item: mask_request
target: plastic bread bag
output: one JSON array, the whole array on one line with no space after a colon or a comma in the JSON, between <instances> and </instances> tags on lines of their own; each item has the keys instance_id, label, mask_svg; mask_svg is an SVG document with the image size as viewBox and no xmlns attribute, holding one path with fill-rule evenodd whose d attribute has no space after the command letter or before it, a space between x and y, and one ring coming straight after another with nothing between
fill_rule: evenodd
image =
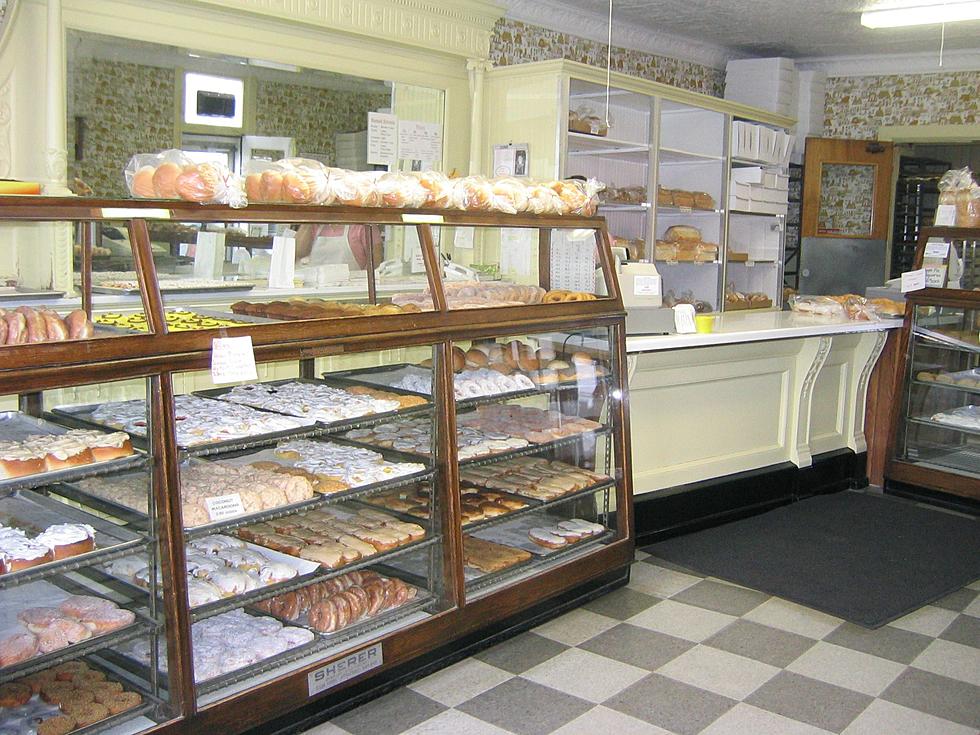
<instances>
[{"instance_id":1,"label":"plastic bread bag","mask_svg":"<svg viewBox=\"0 0 980 735\"><path fill-rule=\"evenodd\" d=\"M177 177L183 172L186 167L194 164L181 150L172 149L163 152L150 154L144 153L133 155L124 170L124 175L128 191L133 197L175 199L181 198L176 188Z\"/></svg>"},{"instance_id":2,"label":"plastic bread bag","mask_svg":"<svg viewBox=\"0 0 980 735\"><path fill-rule=\"evenodd\" d=\"M450 207L452 200L454 179L449 178L446 174L436 171L427 171L423 172L413 172L408 174L418 179L419 183L427 191L427 197L422 206L428 208L446 209Z\"/></svg>"},{"instance_id":3,"label":"plastic bread bag","mask_svg":"<svg viewBox=\"0 0 980 735\"><path fill-rule=\"evenodd\" d=\"M562 200L556 191L550 186L548 182L530 182L527 187L528 199L527 211L536 215L554 215L559 214L562 208Z\"/></svg>"},{"instance_id":4,"label":"plastic bread bag","mask_svg":"<svg viewBox=\"0 0 980 735\"><path fill-rule=\"evenodd\" d=\"M331 184L335 197L335 203L348 206L363 207L378 207L382 205L382 194L378 186L378 181L384 172L368 171L353 171L336 168L329 168Z\"/></svg>"},{"instance_id":5,"label":"plastic bread bag","mask_svg":"<svg viewBox=\"0 0 980 735\"><path fill-rule=\"evenodd\" d=\"M962 189L957 193L956 206L956 226L975 228L980 227L980 186L974 183L967 189Z\"/></svg>"},{"instance_id":6,"label":"plastic bread bag","mask_svg":"<svg viewBox=\"0 0 980 735\"><path fill-rule=\"evenodd\" d=\"M591 216L595 214L598 204L598 195L606 186L593 177L584 181L575 179L569 179L551 182L550 187L554 189L561 202L558 214L567 214Z\"/></svg>"},{"instance_id":7,"label":"plastic bread bag","mask_svg":"<svg viewBox=\"0 0 980 735\"><path fill-rule=\"evenodd\" d=\"M857 321L872 321L876 322L881 320L881 316L877 307L865 298L854 294L850 294L843 300L843 307L849 319Z\"/></svg>"},{"instance_id":8,"label":"plastic bread bag","mask_svg":"<svg viewBox=\"0 0 980 735\"><path fill-rule=\"evenodd\" d=\"M798 313L812 316L831 317L843 317L847 315L842 304L835 300L825 296L803 296L797 295L789 297L789 306L791 310Z\"/></svg>"},{"instance_id":9,"label":"plastic bread bag","mask_svg":"<svg viewBox=\"0 0 980 735\"><path fill-rule=\"evenodd\" d=\"M243 178L222 164L214 162L205 162L195 165L185 166L183 172L176 178L176 190L181 199L202 204L222 204L241 209L247 205Z\"/></svg>"},{"instance_id":10,"label":"plastic bread bag","mask_svg":"<svg viewBox=\"0 0 980 735\"><path fill-rule=\"evenodd\" d=\"M462 177L453 181L450 208L466 211L491 211L494 201L493 187L489 179L483 176L474 175Z\"/></svg>"},{"instance_id":11,"label":"plastic bread bag","mask_svg":"<svg viewBox=\"0 0 980 735\"><path fill-rule=\"evenodd\" d=\"M965 167L960 169L952 169L947 171L941 178L938 185L940 194L938 203L941 205L953 205L957 204L957 198L959 190L969 189L974 182L971 171L969 167Z\"/></svg>"},{"instance_id":12,"label":"plastic bread bag","mask_svg":"<svg viewBox=\"0 0 980 735\"><path fill-rule=\"evenodd\" d=\"M333 193L327 168L319 161L301 158L291 158L277 161L273 163L258 161L249 162L245 179L245 188L249 201L273 202L326 205L333 203Z\"/></svg>"},{"instance_id":13,"label":"plastic bread bag","mask_svg":"<svg viewBox=\"0 0 980 735\"><path fill-rule=\"evenodd\" d=\"M381 197L381 205L386 207L405 208L421 208L426 204L429 198L429 191L422 183L419 177L399 172L389 172L381 175L377 180L377 188Z\"/></svg>"},{"instance_id":14,"label":"plastic bread bag","mask_svg":"<svg viewBox=\"0 0 980 735\"><path fill-rule=\"evenodd\" d=\"M511 214L518 214L528 211L528 188L523 181L510 177L499 177L491 180L492 195L491 210Z\"/></svg>"}]
</instances>

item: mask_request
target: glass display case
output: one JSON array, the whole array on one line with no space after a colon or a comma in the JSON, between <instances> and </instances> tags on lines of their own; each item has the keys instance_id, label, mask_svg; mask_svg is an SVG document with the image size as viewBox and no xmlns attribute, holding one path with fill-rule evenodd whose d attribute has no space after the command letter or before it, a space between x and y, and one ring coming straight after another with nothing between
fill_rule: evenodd
<instances>
[{"instance_id":1,"label":"glass display case","mask_svg":"<svg viewBox=\"0 0 980 735\"><path fill-rule=\"evenodd\" d=\"M29 644L39 623L73 601L67 617L84 627L91 607L118 627L67 633L66 644L14 660L0 657L0 685L30 676L39 680L38 717L75 716L52 707L43 685L51 667L109 684L102 719L69 723L88 732L243 732L325 696L342 697L347 679L403 666L455 639L542 609L551 599L625 583L633 549L622 307L602 218L270 205L240 209L156 201L125 202L39 198L0 201L0 219L38 237L52 225L74 233L77 293L15 303L2 314L4 325L24 323L26 339L0 345L0 389L10 396L0 422L0 443L14 465L30 432L52 437L54 458L68 439L128 448L122 455L0 480L0 542L11 535L13 550L59 523L92 530L95 548L27 568L4 549L3 597L10 646ZM325 253L364 254L363 262L306 274L294 258L292 278L274 280L283 254L311 231ZM109 228L124 234L137 270L100 279L92 249ZM230 379L215 370L237 337L247 340ZM77 310L83 331L56 328ZM336 672L352 660L365 667L346 677ZM52 325L49 343L39 341L47 319ZM271 272L254 270L265 255Z\"/></svg>"},{"instance_id":2,"label":"glass display case","mask_svg":"<svg viewBox=\"0 0 980 735\"><path fill-rule=\"evenodd\" d=\"M904 337L907 341L903 391L896 409L895 448L886 475L888 480L915 485L976 500L980 498L980 410L977 399L980 388L980 291L973 290L973 251L980 232L951 228L924 228L916 263L926 269L926 281L937 286L907 293L906 298L912 307L907 313Z\"/></svg>"}]
</instances>

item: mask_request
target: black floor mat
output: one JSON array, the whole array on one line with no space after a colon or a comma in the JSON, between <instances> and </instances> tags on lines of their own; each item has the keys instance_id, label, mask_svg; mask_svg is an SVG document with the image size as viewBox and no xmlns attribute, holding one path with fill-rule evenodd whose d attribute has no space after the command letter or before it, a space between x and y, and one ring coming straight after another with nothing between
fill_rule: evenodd
<instances>
[{"instance_id":1,"label":"black floor mat","mask_svg":"<svg viewBox=\"0 0 980 735\"><path fill-rule=\"evenodd\" d=\"M890 497L856 492L845 492L811 498L746 519L650 545L644 549L652 555L684 567L796 602L869 628L877 628L980 578L980 521Z\"/></svg>"}]
</instances>

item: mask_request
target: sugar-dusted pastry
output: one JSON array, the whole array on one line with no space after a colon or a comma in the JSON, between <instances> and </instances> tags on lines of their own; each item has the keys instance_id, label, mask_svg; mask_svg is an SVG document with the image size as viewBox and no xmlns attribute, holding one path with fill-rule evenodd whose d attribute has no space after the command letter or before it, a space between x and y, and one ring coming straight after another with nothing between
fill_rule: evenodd
<instances>
[{"instance_id":1,"label":"sugar-dusted pastry","mask_svg":"<svg viewBox=\"0 0 980 735\"><path fill-rule=\"evenodd\" d=\"M54 559L58 560L95 550L95 531L93 527L86 524L72 523L51 525L36 537L36 541L51 549Z\"/></svg>"}]
</instances>

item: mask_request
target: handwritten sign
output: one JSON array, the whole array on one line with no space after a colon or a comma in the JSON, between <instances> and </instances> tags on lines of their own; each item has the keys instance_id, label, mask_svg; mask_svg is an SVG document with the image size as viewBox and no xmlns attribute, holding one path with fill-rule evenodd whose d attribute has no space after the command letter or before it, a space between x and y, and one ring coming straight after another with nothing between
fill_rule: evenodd
<instances>
[{"instance_id":1,"label":"handwritten sign","mask_svg":"<svg viewBox=\"0 0 980 735\"><path fill-rule=\"evenodd\" d=\"M212 340L211 371L212 381L216 384L223 384L257 380L257 373L251 336L247 335L242 337L216 338Z\"/></svg>"}]
</instances>

